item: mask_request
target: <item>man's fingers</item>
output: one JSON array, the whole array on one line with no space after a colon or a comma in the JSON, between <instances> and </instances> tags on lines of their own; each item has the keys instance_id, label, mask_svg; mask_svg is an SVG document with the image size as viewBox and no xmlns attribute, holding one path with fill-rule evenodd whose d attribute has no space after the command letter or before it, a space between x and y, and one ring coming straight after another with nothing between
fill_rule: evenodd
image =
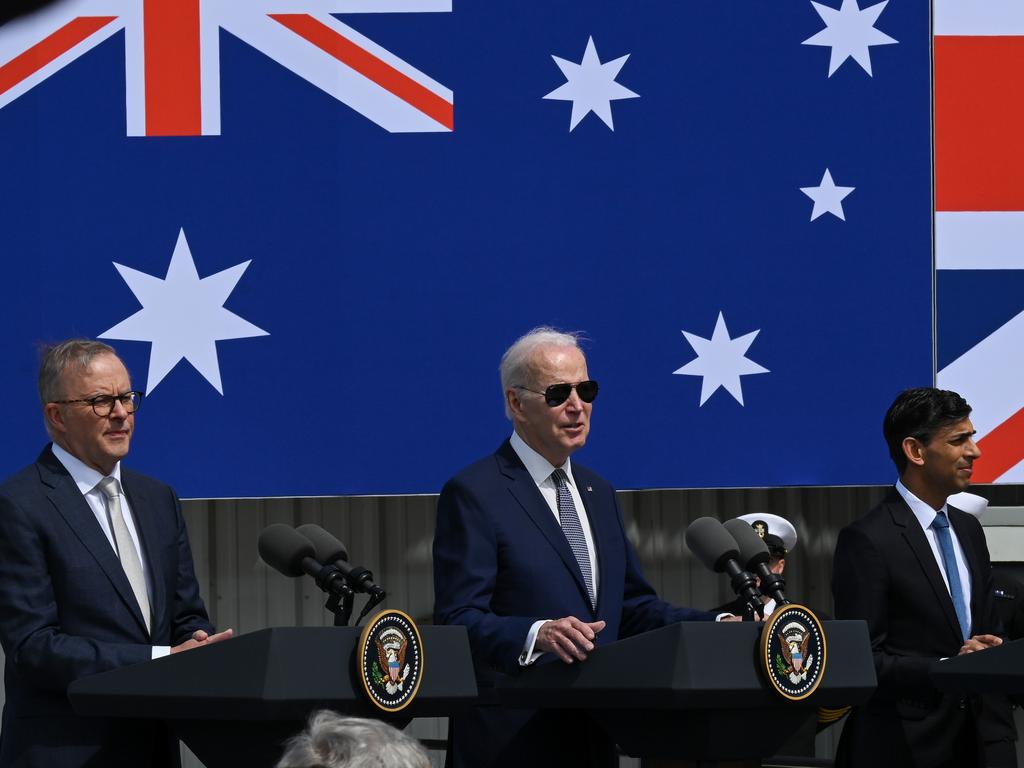
<instances>
[{"instance_id":1,"label":"man's fingers","mask_svg":"<svg viewBox=\"0 0 1024 768\"><path fill-rule=\"evenodd\" d=\"M983 646L988 647L997 646L1002 644L1002 638L998 636L990 634L982 634L971 637L971 639L976 641Z\"/></svg>"}]
</instances>

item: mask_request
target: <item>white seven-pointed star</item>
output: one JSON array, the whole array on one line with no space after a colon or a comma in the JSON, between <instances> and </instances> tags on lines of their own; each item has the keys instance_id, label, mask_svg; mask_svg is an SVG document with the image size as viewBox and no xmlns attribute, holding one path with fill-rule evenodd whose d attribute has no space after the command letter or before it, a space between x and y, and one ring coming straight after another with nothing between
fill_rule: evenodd
<instances>
[{"instance_id":1,"label":"white seven-pointed star","mask_svg":"<svg viewBox=\"0 0 1024 768\"><path fill-rule=\"evenodd\" d=\"M743 406L743 398L740 377L744 375L767 373L767 369L745 357L747 351L760 331L756 330L731 340L721 311L710 340L682 331L683 335L697 354L697 358L672 373L703 377L700 404L701 407L719 387L723 387Z\"/></svg>"},{"instance_id":2,"label":"white seven-pointed star","mask_svg":"<svg viewBox=\"0 0 1024 768\"><path fill-rule=\"evenodd\" d=\"M187 359L219 393L223 393L215 341L268 335L268 333L222 307L250 263L247 261L200 280L183 228L179 234L164 280L115 263L116 268L142 305L142 309L100 335L100 338L152 342L146 393L150 393L180 360Z\"/></svg>"},{"instance_id":3,"label":"white seven-pointed star","mask_svg":"<svg viewBox=\"0 0 1024 768\"><path fill-rule=\"evenodd\" d=\"M863 9L858 8L857 0L843 0L839 10L812 1L812 5L827 27L806 40L801 44L831 47L829 77L849 58L853 58L871 77L872 73L869 48L876 45L894 44L899 42L874 27L875 23L887 4L887 0Z\"/></svg>"},{"instance_id":4,"label":"white seven-pointed star","mask_svg":"<svg viewBox=\"0 0 1024 768\"><path fill-rule=\"evenodd\" d=\"M544 96L544 99L569 101L573 103L570 125L571 132L588 113L594 112L610 129L614 130L610 101L636 98L640 96L614 81L630 54L605 63L600 62L592 36L590 36L581 62L577 64L553 55L553 59L566 78L567 82Z\"/></svg>"},{"instance_id":5,"label":"white seven-pointed star","mask_svg":"<svg viewBox=\"0 0 1024 768\"><path fill-rule=\"evenodd\" d=\"M855 187L844 187L836 186L828 168L826 168L819 186L815 187L804 187L799 190L813 200L814 204L810 219L812 221L826 213L831 213L845 222L844 212L842 206L842 200L854 191Z\"/></svg>"}]
</instances>

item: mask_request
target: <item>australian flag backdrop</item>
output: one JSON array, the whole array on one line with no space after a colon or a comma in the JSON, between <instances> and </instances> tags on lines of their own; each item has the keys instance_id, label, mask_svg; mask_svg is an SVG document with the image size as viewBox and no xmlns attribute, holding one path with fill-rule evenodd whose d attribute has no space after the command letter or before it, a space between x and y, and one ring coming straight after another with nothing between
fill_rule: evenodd
<instances>
[{"instance_id":1,"label":"australian flag backdrop","mask_svg":"<svg viewBox=\"0 0 1024 768\"><path fill-rule=\"evenodd\" d=\"M929 3L892 0L682 2L657 0L55 0L0 25L0 153L5 431L0 464L6 476L33 459L46 440L34 387L38 344L75 336L100 337L118 348L144 398L128 464L165 480L188 498L436 492L458 468L494 449L508 434L497 368L501 353L516 337L540 323L585 332L590 375L601 383L589 444L576 456L622 488L875 484L894 479L879 428L885 409L900 389L934 382L932 215L931 38Z\"/></svg>"}]
</instances>

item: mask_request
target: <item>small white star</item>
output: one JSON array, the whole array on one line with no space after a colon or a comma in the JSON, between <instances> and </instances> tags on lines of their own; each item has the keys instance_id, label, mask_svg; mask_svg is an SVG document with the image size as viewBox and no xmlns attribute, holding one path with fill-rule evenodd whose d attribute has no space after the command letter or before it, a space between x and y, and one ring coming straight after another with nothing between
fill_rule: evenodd
<instances>
[{"instance_id":1,"label":"small white star","mask_svg":"<svg viewBox=\"0 0 1024 768\"><path fill-rule=\"evenodd\" d=\"M826 168L819 186L815 187L804 187L799 189L814 201L810 222L826 213L831 213L845 222L842 200L855 190L855 187L842 187L836 186L828 168Z\"/></svg>"},{"instance_id":2,"label":"small white star","mask_svg":"<svg viewBox=\"0 0 1024 768\"><path fill-rule=\"evenodd\" d=\"M187 359L219 393L223 392L215 341L262 336L268 333L222 307L251 261L247 261L200 280L183 229L181 229L164 280L115 263L116 268L142 305L142 309L99 336L108 339L152 342L147 388L149 395L180 360Z\"/></svg>"},{"instance_id":3,"label":"small white star","mask_svg":"<svg viewBox=\"0 0 1024 768\"><path fill-rule=\"evenodd\" d=\"M628 58L629 54L603 64L599 59L592 37L590 36L581 62L577 64L553 55L553 59L566 78L567 82L544 96L544 99L573 101L570 128L571 132L589 112L595 113L610 129L614 130L610 101L640 97L614 80Z\"/></svg>"},{"instance_id":4,"label":"small white star","mask_svg":"<svg viewBox=\"0 0 1024 768\"><path fill-rule=\"evenodd\" d=\"M674 374L697 376L703 376L700 405L701 407L719 387L723 387L742 405L744 404L740 377L744 375L767 373L767 369L745 357L747 351L760 331L756 330L731 340L721 311L710 340L682 331L684 336L698 357L675 371Z\"/></svg>"},{"instance_id":5,"label":"small white star","mask_svg":"<svg viewBox=\"0 0 1024 768\"><path fill-rule=\"evenodd\" d=\"M801 44L808 45L831 47L829 77L849 58L853 58L872 77L869 47L879 45L895 44L899 42L874 27L875 23L887 4L887 0L863 9L858 8L857 0L843 0L839 10L812 1L812 5L827 26Z\"/></svg>"}]
</instances>

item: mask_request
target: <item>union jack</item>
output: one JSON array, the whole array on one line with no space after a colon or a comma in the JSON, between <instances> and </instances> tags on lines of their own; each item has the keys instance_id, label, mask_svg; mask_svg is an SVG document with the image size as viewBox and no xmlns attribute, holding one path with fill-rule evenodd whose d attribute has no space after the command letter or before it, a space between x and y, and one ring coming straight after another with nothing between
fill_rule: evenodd
<instances>
[{"instance_id":1,"label":"union jack","mask_svg":"<svg viewBox=\"0 0 1024 768\"><path fill-rule=\"evenodd\" d=\"M991 287L1007 281L1024 269L1024 153L1021 139L1024 115L1016 95L1024 69L1024 9L1019 2L966 3L938 0L935 4L935 143L936 267L946 284L965 286L970 275L988 277ZM939 386L960 392L973 406L972 418L983 457L975 464L974 482L1019 482L1024 480L1024 301L1017 293L995 311L985 305L992 299L973 290L956 291L956 297L939 295L939 317L960 317L939 326L939 347L952 326L983 310L992 313L986 326L975 331L970 346L958 345L954 359L940 360L937 381Z\"/></svg>"},{"instance_id":2,"label":"union jack","mask_svg":"<svg viewBox=\"0 0 1024 768\"><path fill-rule=\"evenodd\" d=\"M208 136L221 134L219 31L229 32L389 132L451 132L454 127L454 93L331 14L451 12L450 0L147 0L61 0L6 24L0 39L0 109L123 29L125 43L127 132L129 136Z\"/></svg>"}]
</instances>

